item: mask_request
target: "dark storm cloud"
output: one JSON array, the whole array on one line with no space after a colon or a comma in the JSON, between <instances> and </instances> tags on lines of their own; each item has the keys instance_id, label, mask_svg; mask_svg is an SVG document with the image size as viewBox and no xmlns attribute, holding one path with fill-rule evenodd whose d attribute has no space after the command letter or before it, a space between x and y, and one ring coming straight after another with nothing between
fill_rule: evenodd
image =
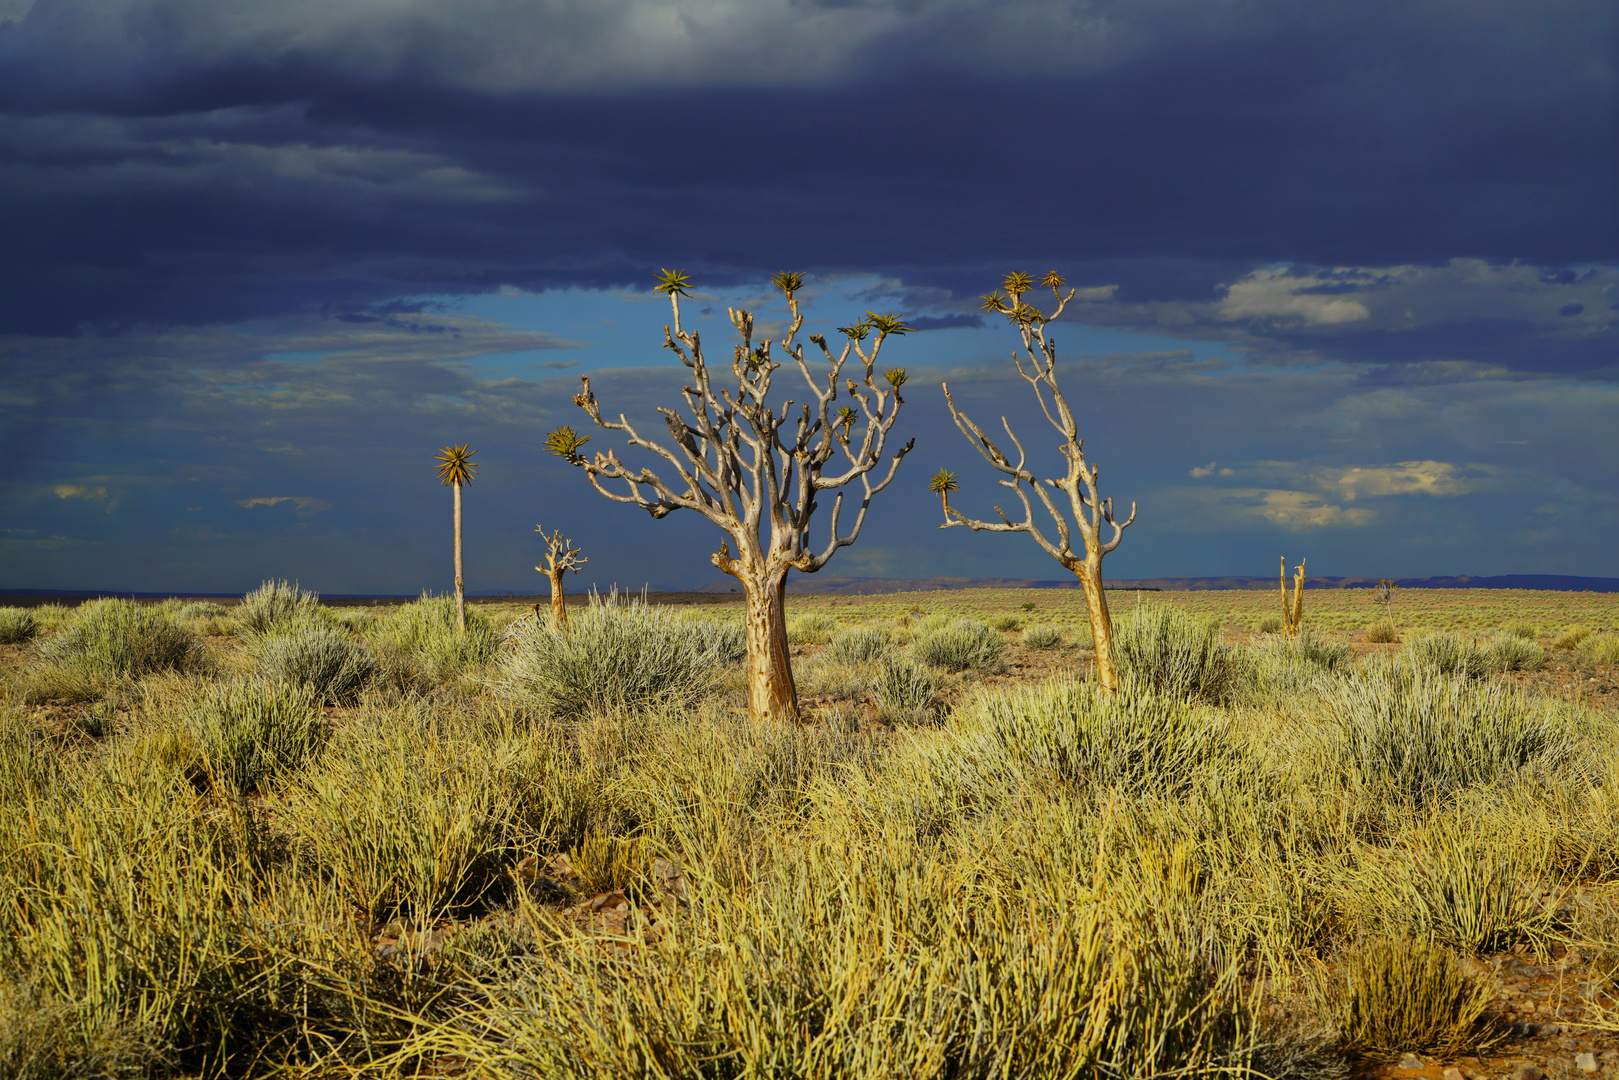
<instances>
[{"instance_id":1,"label":"dark storm cloud","mask_svg":"<svg viewBox=\"0 0 1619 1080\"><path fill-rule=\"evenodd\" d=\"M1462 256L1521 259L1552 268L1616 255L1614 80L1602 4L1488 5L1459 20L1437 5L1248 5L1222 16L1201 4L683 4L235 4L150 0L117 4L42 0L0 34L0 177L8 258L0 329L34 333L235 320L329 305L359 309L407 293L640 283L659 265L687 265L717 280L753 277L783 267L887 273L971 297L1010 262L1058 263L1091 283L1118 283L1121 302L1208 300L1255 265L1282 260L1321 266L1431 264Z\"/></svg>"},{"instance_id":2,"label":"dark storm cloud","mask_svg":"<svg viewBox=\"0 0 1619 1080\"><path fill-rule=\"evenodd\" d=\"M1038 413L1004 357L1014 338L977 303L1009 269L1062 270L1080 290L1056 334L1110 492L1144 509L1110 574L1251 572L1250 557L1300 534L1318 559L1351 573L1614 572L1619 364L1619 131L1611 6L1593 0L1321 3L1179 0L677 0L0 0L0 447L10 460L0 541L10 585L246 588L273 574L338 592L446 587L444 502L429 473L437 446L472 441L489 467L469 496L469 569L490 587L529 588L537 519L586 541L600 583L698 584L712 579L713 528L686 514L659 523L605 502L539 445L545 429L578 418L575 378L545 373L581 361L603 401L643 417L679 387L679 369L600 370L637 362L622 326L642 325L654 351L668 310L641 293L564 292L521 330L464 298L503 289L644 289L661 266L691 270L716 321L783 267L808 272L806 294L904 314L920 333L894 344L915 386L902 429L919 447L834 573L1057 575L1037 549L953 530L936 542L924 477L940 466L962 471L964 504L984 512L998 494L948 420L940 378L986 422L1003 414L1043 446ZM1400 566L1365 563L1399 532ZM1504 500L1522 510L1504 539L1496 522Z\"/></svg>"}]
</instances>

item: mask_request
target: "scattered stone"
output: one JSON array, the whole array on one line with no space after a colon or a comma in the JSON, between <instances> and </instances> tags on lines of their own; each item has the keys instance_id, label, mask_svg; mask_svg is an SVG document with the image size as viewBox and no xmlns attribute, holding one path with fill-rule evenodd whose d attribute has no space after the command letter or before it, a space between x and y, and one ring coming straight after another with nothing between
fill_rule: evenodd
<instances>
[{"instance_id":1,"label":"scattered stone","mask_svg":"<svg viewBox=\"0 0 1619 1080\"><path fill-rule=\"evenodd\" d=\"M1511 1080L1543 1080L1545 1075L1542 1070L1531 1064L1521 1064L1511 1075Z\"/></svg>"},{"instance_id":2,"label":"scattered stone","mask_svg":"<svg viewBox=\"0 0 1619 1080\"><path fill-rule=\"evenodd\" d=\"M1576 1054L1575 1060L1576 1066L1582 1071L1588 1074L1593 1074L1597 1072L1598 1068L1597 1062L1595 1056L1589 1052Z\"/></svg>"},{"instance_id":3,"label":"scattered stone","mask_svg":"<svg viewBox=\"0 0 1619 1080\"><path fill-rule=\"evenodd\" d=\"M1444 1070L1443 1076L1443 1080L1465 1080L1464 1072L1460 1069L1455 1067L1451 1067Z\"/></svg>"},{"instance_id":4,"label":"scattered stone","mask_svg":"<svg viewBox=\"0 0 1619 1080\"><path fill-rule=\"evenodd\" d=\"M1424 1067L1422 1061L1415 1055L1407 1053L1400 1060L1398 1067L1403 1070L1420 1070Z\"/></svg>"}]
</instances>

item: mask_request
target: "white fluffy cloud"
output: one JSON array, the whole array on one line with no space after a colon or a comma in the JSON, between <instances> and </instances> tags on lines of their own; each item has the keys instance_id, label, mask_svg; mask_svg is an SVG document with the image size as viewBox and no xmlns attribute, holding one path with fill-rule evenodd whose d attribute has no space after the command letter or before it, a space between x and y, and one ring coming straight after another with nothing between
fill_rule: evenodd
<instances>
[{"instance_id":1,"label":"white fluffy cloud","mask_svg":"<svg viewBox=\"0 0 1619 1080\"><path fill-rule=\"evenodd\" d=\"M1306 290L1319 287L1320 278L1312 276L1296 276L1284 269L1261 269L1228 286L1225 298L1217 306L1219 317L1229 321L1257 318L1325 325L1362 321L1371 317L1367 307L1358 300L1334 295L1323 295Z\"/></svg>"},{"instance_id":2,"label":"white fluffy cloud","mask_svg":"<svg viewBox=\"0 0 1619 1080\"><path fill-rule=\"evenodd\" d=\"M1216 461L1189 471L1193 479L1237 477L1238 485L1179 489L1182 495L1203 509L1210 519L1230 528L1263 520L1292 531L1340 527L1361 528L1379 520L1377 508L1351 505L1359 501L1404 496L1453 498L1466 495L1496 482L1505 471L1498 467L1421 460L1382 465L1341 466L1282 461L1249 462L1237 468L1217 467Z\"/></svg>"},{"instance_id":3,"label":"white fluffy cloud","mask_svg":"<svg viewBox=\"0 0 1619 1080\"><path fill-rule=\"evenodd\" d=\"M1517 322L1537 327L1546 337L1564 340L1599 337L1619 333L1619 265L1605 264L1550 272L1540 266L1459 258L1439 266L1265 267L1222 285L1216 300L1132 303L1116 302L1109 287L1087 289L1074 302L1080 318L1099 323L1136 325L1194 336L1235 333L1238 340L1259 345L1270 330L1306 333L1322 340L1341 333L1396 332L1488 320Z\"/></svg>"},{"instance_id":4,"label":"white fluffy cloud","mask_svg":"<svg viewBox=\"0 0 1619 1080\"><path fill-rule=\"evenodd\" d=\"M285 496L261 496L236 501L236 505L246 508L261 506L271 507L286 502L292 502L299 514L329 510L332 504L325 500L313 497Z\"/></svg>"}]
</instances>

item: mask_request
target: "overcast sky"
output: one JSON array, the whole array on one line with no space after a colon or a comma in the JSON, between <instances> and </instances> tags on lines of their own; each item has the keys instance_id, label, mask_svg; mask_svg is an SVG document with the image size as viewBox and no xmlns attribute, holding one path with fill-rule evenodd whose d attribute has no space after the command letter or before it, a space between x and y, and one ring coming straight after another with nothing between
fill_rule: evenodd
<instances>
[{"instance_id":1,"label":"overcast sky","mask_svg":"<svg viewBox=\"0 0 1619 1080\"><path fill-rule=\"evenodd\" d=\"M464 499L468 590L542 591L536 523L568 532L591 560L571 585L706 586L720 533L687 511L658 520L592 493L582 473L543 453L545 431L586 420L570 401L585 373L608 413L675 403L683 372L661 345L668 305L647 290L660 267L685 268L697 286L684 311L713 344L728 341L727 303L781 321L771 272L803 271L809 332L892 308L919 329L885 345L885 361L911 372L896 435L917 446L827 575L1062 577L1028 538L943 531L926 479L941 466L961 473L963 510L987 516L998 495L987 468L949 423L939 382L986 425L1005 413L1051 476L1063 467L1010 358L1016 334L977 306L1008 270L1059 271L1084 291L1054 332L1063 379L1106 494L1140 509L1106 576L1269 574L1282 553L1327 576L1543 573L1619 576L1619 29L1609 0L1229 0L281 0L0 0L0 443L0 587L240 591L277 576L334 594L449 589L452 499L432 475L440 446L470 442L482 467Z\"/></svg>"}]
</instances>

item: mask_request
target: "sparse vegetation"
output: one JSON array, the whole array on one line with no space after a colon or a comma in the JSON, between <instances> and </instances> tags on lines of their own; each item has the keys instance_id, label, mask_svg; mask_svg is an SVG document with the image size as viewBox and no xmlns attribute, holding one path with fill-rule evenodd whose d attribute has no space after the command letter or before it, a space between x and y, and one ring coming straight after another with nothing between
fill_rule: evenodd
<instances>
[{"instance_id":1,"label":"sparse vegetation","mask_svg":"<svg viewBox=\"0 0 1619 1080\"><path fill-rule=\"evenodd\" d=\"M1619 664L1619 634L1603 633L1589 636L1580 641L1576 649L1577 656L1582 663L1609 665Z\"/></svg>"},{"instance_id":2,"label":"sparse vegetation","mask_svg":"<svg viewBox=\"0 0 1619 1080\"><path fill-rule=\"evenodd\" d=\"M937 680L927 668L906 656L893 654L881 656L875 694L880 716L887 720L898 723L925 723L934 718Z\"/></svg>"},{"instance_id":3,"label":"sparse vegetation","mask_svg":"<svg viewBox=\"0 0 1619 1080\"><path fill-rule=\"evenodd\" d=\"M987 624L973 620L957 619L923 630L911 645L911 655L921 662L950 671L993 671L999 667L1006 645L1005 639Z\"/></svg>"},{"instance_id":4,"label":"sparse vegetation","mask_svg":"<svg viewBox=\"0 0 1619 1080\"><path fill-rule=\"evenodd\" d=\"M1489 670L1489 662L1484 649L1478 646L1476 642L1456 634L1442 633L1423 636L1409 643L1405 648L1413 662L1442 675L1458 675L1469 678L1482 678Z\"/></svg>"},{"instance_id":5,"label":"sparse vegetation","mask_svg":"<svg viewBox=\"0 0 1619 1080\"><path fill-rule=\"evenodd\" d=\"M616 594L606 599L592 595L589 606L572 619L567 633L557 633L535 623L519 631L511 651L501 659L507 693L535 704L550 716L568 721L618 712L641 715L651 711L687 707L712 686L720 659L708 628L633 597L621 603Z\"/></svg>"},{"instance_id":6,"label":"sparse vegetation","mask_svg":"<svg viewBox=\"0 0 1619 1080\"><path fill-rule=\"evenodd\" d=\"M1337 1019L1346 1046L1391 1058L1414 1051L1449 1054L1499 1041L1500 1035L1484 1030L1483 1016L1494 995L1487 983L1462 973L1456 954L1428 940L1378 940L1353 951L1345 968L1341 1014Z\"/></svg>"},{"instance_id":7,"label":"sparse vegetation","mask_svg":"<svg viewBox=\"0 0 1619 1080\"><path fill-rule=\"evenodd\" d=\"M1566 630L1555 638L1553 644L1555 648L1565 650L1575 649L1587 638L1592 634L1592 630L1588 627L1581 625L1576 625Z\"/></svg>"},{"instance_id":8,"label":"sparse vegetation","mask_svg":"<svg viewBox=\"0 0 1619 1080\"><path fill-rule=\"evenodd\" d=\"M204 780L215 790L239 797L263 791L269 781L291 778L316 757L326 741L327 730L318 708L319 699L300 686L235 682L209 688L187 706L177 710L180 726L149 737L154 759L177 767L192 779Z\"/></svg>"},{"instance_id":9,"label":"sparse vegetation","mask_svg":"<svg viewBox=\"0 0 1619 1080\"><path fill-rule=\"evenodd\" d=\"M1399 640L1397 631L1393 623L1386 619L1371 623L1366 627L1365 638L1367 642L1381 644L1394 643Z\"/></svg>"},{"instance_id":10,"label":"sparse vegetation","mask_svg":"<svg viewBox=\"0 0 1619 1080\"><path fill-rule=\"evenodd\" d=\"M1117 628L1116 643L1120 668L1137 686L1170 696L1192 698L1218 704L1232 700L1241 689L1244 672L1241 653L1221 641L1218 625L1197 619L1169 606L1148 605L1138 609Z\"/></svg>"},{"instance_id":11,"label":"sparse vegetation","mask_svg":"<svg viewBox=\"0 0 1619 1080\"><path fill-rule=\"evenodd\" d=\"M1619 961L1619 730L1610 711L1535 690L1555 675L1595 698L1606 674L1555 655L1543 673L1442 674L1408 648L1352 659L1339 637L1362 626L1365 597L1321 596L1300 639L1221 637L1218 624L1246 626L1276 595L1183 598L1141 607L1139 663L1109 696L1089 678L1078 649L1049 654L984 622L1020 599L933 594L921 619L911 598L807 599L805 617L838 611L826 648L806 643L807 724L748 720L736 605L672 607L597 597L563 636L528 618L491 660L422 666L414 696L371 685L325 709L298 679L267 680L246 667L276 641L321 632L354 648L405 649L387 634L409 623L454 636L448 598L418 601L377 618L307 611L272 633L227 635L205 647L218 662L131 670L96 704L23 707L24 673L46 668L47 629L0 688L0 1074L24 1080L85 1076L394 1078L417 1076L1020 1076L1332 1077L1413 1051L1437 1069L1471 1053L1481 1075L1503 1075L1545 1044L1520 1042L1504 1019L1541 1016L1526 993L1485 984L1531 963L1571 991L1556 1007L1575 1050L1616 1027L1610 998L1585 996ZM912 655L925 638L965 625L1018 667L944 675ZM1040 594L1054 629L1078 595ZM1401 621L1436 628L1408 591ZM59 629L111 617L87 603ZM918 625L912 646L891 635L903 613ZM1611 620L1582 598L1593 640ZM177 603L139 609L175 626Z\"/></svg>"},{"instance_id":12,"label":"sparse vegetation","mask_svg":"<svg viewBox=\"0 0 1619 1080\"><path fill-rule=\"evenodd\" d=\"M1496 672L1511 671L1532 671L1544 668L1547 661L1546 651L1530 636L1508 634L1496 638L1485 650L1485 663L1488 670Z\"/></svg>"},{"instance_id":13,"label":"sparse vegetation","mask_svg":"<svg viewBox=\"0 0 1619 1080\"><path fill-rule=\"evenodd\" d=\"M879 659L892 649L892 634L886 630L874 627L855 627L837 634L830 639L823 654L823 660L832 663L861 663Z\"/></svg>"},{"instance_id":14,"label":"sparse vegetation","mask_svg":"<svg viewBox=\"0 0 1619 1080\"><path fill-rule=\"evenodd\" d=\"M377 663L366 649L343 633L329 626L305 624L296 625L260 639L254 647L254 657L261 672L271 683L300 690L319 700L340 704L353 704L377 670Z\"/></svg>"},{"instance_id":15,"label":"sparse vegetation","mask_svg":"<svg viewBox=\"0 0 1619 1080\"><path fill-rule=\"evenodd\" d=\"M1022 638L1022 643L1026 648L1041 649L1048 649L1055 648L1060 645L1063 634L1062 627L1049 624L1032 624L1023 631Z\"/></svg>"},{"instance_id":16,"label":"sparse vegetation","mask_svg":"<svg viewBox=\"0 0 1619 1080\"><path fill-rule=\"evenodd\" d=\"M837 621L830 615L819 613L811 615L789 617L787 624L787 639L790 644L826 644L837 627Z\"/></svg>"},{"instance_id":17,"label":"sparse vegetation","mask_svg":"<svg viewBox=\"0 0 1619 1080\"><path fill-rule=\"evenodd\" d=\"M246 595L235 610L234 617L243 630L252 635L266 635L302 622L331 622L333 616L320 605L318 593L300 589L296 583L290 584L283 580L268 580Z\"/></svg>"},{"instance_id":18,"label":"sparse vegetation","mask_svg":"<svg viewBox=\"0 0 1619 1080\"><path fill-rule=\"evenodd\" d=\"M0 644L20 644L32 640L40 628L30 609L12 607L0 607Z\"/></svg>"},{"instance_id":19,"label":"sparse vegetation","mask_svg":"<svg viewBox=\"0 0 1619 1080\"><path fill-rule=\"evenodd\" d=\"M484 614L475 609L465 614L465 631L458 627L455 598L424 593L419 600L396 609L368 629L372 638L394 651L413 668L437 682L449 681L460 673L480 668L492 658L499 643L499 636L492 621Z\"/></svg>"},{"instance_id":20,"label":"sparse vegetation","mask_svg":"<svg viewBox=\"0 0 1619 1080\"><path fill-rule=\"evenodd\" d=\"M122 678L137 678L153 672L196 670L206 664L199 637L174 621L167 612L123 599L99 599L82 604L64 626L40 644L39 655L44 665L55 670L64 682L80 681L87 685Z\"/></svg>"},{"instance_id":21,"label":"sparse vegetation","mask_svg":"<svg viewBox=\"0 0 1619 1080\"><path fill-rule=\"evenodd\" d=\"M1447 802L1468 788L1506 781L1531 763L1553 773L1576 757L1576 741L1559 711L1548 703L1534 703L1520 693L1498 685L1481 683L1469 673L1443 669L1418 660L1377 663L1340 680L1324 699L1326 720L1338 731L1343 768L1366 783L1378 786L1383 797L1417 806Z\"/></svg>"}]
</instances>

